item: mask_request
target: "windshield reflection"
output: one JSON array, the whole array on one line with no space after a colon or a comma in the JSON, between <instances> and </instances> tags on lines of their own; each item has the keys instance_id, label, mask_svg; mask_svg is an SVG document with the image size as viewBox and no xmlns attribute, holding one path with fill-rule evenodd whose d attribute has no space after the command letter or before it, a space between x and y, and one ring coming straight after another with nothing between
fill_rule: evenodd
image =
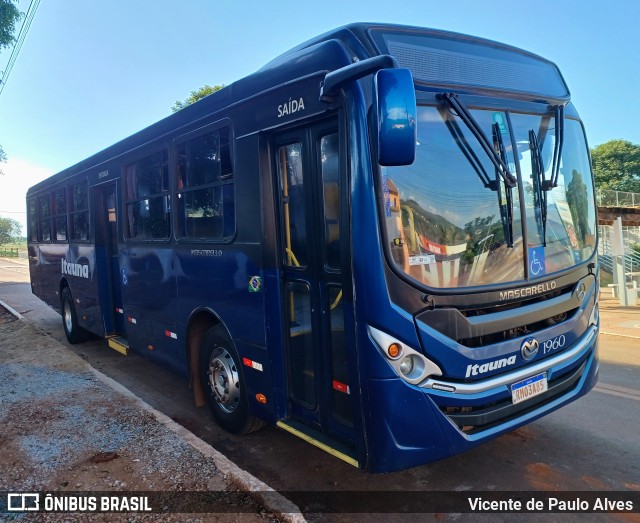
<instances>
[{"instance_id":1,"label":"windshield reflection","mask_svg":"<svg viewBox=\"0 0 640 523\"><path fill-rule=\"evenodd\" d=\"M418 142L415 162L409 166L381 169L386 237L394 261L401 270L424 285L442 288L477 286L503 282L514 282L537 277L569 267L589 258L595 245L595 211L592 185L585 142L580 123L570 120L565 121L565 136L558 187L547 192L546 247L540 226L540 204L534 201L534 182L528 130L535 129L545 170L551 169L555 135L553 118L533 115L512 114L496 111L472 110L472 114L487 137L495 142L497 129L510 172L520 172L520 182L523 186L524 202L520 201L519 190L513 189L513 247L508 246L505 236L506 189L494 166L475 138L454 112L442 107L420 106L418 112ZM522 214L525 215L527 238L523 237ZM486 175L498 181L487 186ZM530 266L525 266L525 250ZM515 147L510 138L513 134L516 141Z\"/></svg>"}]
</instances>

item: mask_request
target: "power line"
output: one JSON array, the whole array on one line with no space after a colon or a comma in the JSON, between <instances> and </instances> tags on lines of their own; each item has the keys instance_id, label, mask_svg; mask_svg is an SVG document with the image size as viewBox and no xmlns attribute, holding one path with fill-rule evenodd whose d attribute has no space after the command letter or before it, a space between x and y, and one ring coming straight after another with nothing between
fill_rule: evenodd
<instances>
[{"instance_id":1,"label":"power line","mask_svg":"<svg viewBox=\"0 0 640 523\"><path fill-rule=\"evenodd\" d=\"M11 71L16 61L32 22L41 0L31 0L24 20L13 48L6 67L0 78L0 94L2 93L9 77Z\"/></svg>"}]
</instances>

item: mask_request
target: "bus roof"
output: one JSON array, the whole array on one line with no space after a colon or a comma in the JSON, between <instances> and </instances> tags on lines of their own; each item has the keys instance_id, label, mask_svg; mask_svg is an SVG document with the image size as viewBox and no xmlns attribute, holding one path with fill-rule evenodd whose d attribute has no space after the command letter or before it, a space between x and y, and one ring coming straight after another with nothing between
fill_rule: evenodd
<instances>
[{"instance_id":1,"label":"bus roof","mask_svg":"<svg viewBox=\"0 0 640 523\"><path fill-rule=\"evenodd\" d=\"M27 196L84 171L98 166L214 114L226 108L297 79L317 73L331 71L363 59L382 54L391 54L385 35L393 34L414 37L427 37L439 41L461 42L524 57L534 62L542 63L555 69L562 84L566 87L555 65L540 57L517 48L488 40L446 31L398 25L371 23L353 23L330 31L300 44L272 60L256 72L231 84L101 151L37 184L29 189ZM400 65L411 68L418 82L421 76L416 74L414 63L404 65L400 59ZM568 88L565 95L568 99Z\"/></svg>"}]
</instances>

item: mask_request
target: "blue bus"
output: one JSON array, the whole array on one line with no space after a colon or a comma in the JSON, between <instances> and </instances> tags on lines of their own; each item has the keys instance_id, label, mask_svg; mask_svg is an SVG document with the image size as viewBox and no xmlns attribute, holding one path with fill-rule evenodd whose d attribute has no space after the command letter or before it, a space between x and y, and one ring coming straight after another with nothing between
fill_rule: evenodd
<instances>
[{"instance_id":1,"label":"blue bus","mask_svg":"<svg viewBox=\"0 0 640 523\"><path fill-rule=\"evenodd\" d=\"M562 75L553 63L529 52L480 38L422 28L358 23L333 30L291 49L257 71L32 187L27 194L29 256L32 292L61 313L66 336L72 344L84 340L88 333L107 338L111 347L125 354L132 350L187 377L198 406L209 406L218 425L233 433L247 433L270 422L367 471L382 472L411 467L456 454L534 420L586 394L597 381L598 285L596 209L593 178L585 133Z\"/></svg>"}]
</instances>

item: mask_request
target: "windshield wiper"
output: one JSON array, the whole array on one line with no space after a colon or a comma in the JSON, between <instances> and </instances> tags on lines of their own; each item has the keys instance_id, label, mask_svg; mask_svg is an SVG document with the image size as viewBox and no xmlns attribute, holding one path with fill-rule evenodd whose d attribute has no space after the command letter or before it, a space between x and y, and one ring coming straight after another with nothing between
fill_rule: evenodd
<instances>
[{"instance_id":1,"label":"windshield wiper","mask_svg":"<svg viewBox=\"0 0 640 523\"><path fill-rule=\"evenodd\" d=\"M552 164L552 172L550 180L545 181L544 178L542 189L545 191L549 191L558 186L559 171L564 138L564 105L551 106L555 114L555 140Z\"/></svg>"},{"instance_id":2,"label":"windshield wiper","mask_svg":"<svg viewBox=\"0 0 640 523\"><path fill-rule=\"evenodd\" d=\"M529 130L529 146L531 154L532 179L533 183L535 216L539 234L542 240L542 245L546 247L547 200L547 192L551 187L550 180L545 180L545 174L541 151L537 136L534 130Z\"/></svg>"},{"instance_id":3,"label":"windshield wiper","mask_svg":"<svg viewBox=\"0 0 640 523\"><path fill-rule=\"evenodd\" d=\"M442 117L445 124L450 133L463 154L480 179L485 188L496 191L498 187L498 182L494 179L492 179L486 171L483 164L471 146L465 138L464 134L455 120L450 119L443 115Z\"/></svg>"},{"instance_id":4,"label":"windshield wiper","mask_svg":"<svg viewBox=\"0 0 640 523\"><path fill-rule=\"evenodd\" d=\"M485 187L497 192L499 209L506 243L508 247L513 247L513 209L512 188L517 185L517 180L510 172L507 162L506 152L499 124L493 123L492 128L493 146L489 141L477 122L462 103L457 98L456 93L443 93L440 97L447 101L448 105L454 109L456 114L465 124L472 133L495 167L495 179L491 179L484 167L455 121L444 118L445 124ZM505 202L503 203L501 187L504 182L505 196Z\"/></svg>"},{"instance_id":5,"label":"windshield wiper","mask_svg":"<svg viewBox=\"0 0 640 523\"><path fill-rule=\"evenodd\" d=\"M564 106L558 105L550 108L554 110L555 118L555 139L553 155L551 167L551 176L548 181L545 177L545 172L541 148L536 134L534 130L529 130L529 142L531 154L532 168L532 174L534 190L534 205L536 212L536 219L543 246L546 246L547 213L548 205L547 193L558 186L561 159L564 137Z\"/></svg>"},{"instance_id":6,"label":"windshield wiper","mask_svg":"<svg viewBox=\"0 0 640 523\"><path fill-rule=\"evenodd\" d=\"M459 100L455 93L443 93L438 96L446 101L456 112L459 117L470 130L495 167L506 187L514 188L517 184L517 180L511 173L508 166L504 160L492 146L479 125L463 104Z\"/></svg>"},{"instance_id":7,"label":"windshield wiper","mask_svg":"<svg viewBox=\"0 0 640 523\"><path fill-rule=\"evenodd\" d=\"M496 179L498 202L505 235L505 239L508 247L513 247L513 210L512 187L505 183L505 204L503 204L501 186L499 178L500 172L496 167ZM506 152L502 138L502 133L498 123L492 124L492 131L495 150L503 164L507 164Z\"/></svg>"}]
</instances>

